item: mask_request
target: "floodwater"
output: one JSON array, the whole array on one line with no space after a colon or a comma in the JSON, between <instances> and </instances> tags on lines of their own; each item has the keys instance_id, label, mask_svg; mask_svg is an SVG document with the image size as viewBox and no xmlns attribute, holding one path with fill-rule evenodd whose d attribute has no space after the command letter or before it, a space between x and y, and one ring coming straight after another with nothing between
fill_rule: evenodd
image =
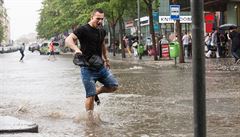
<instances>
[{"instance_id":1,"label":"floodwater","mask_svg":"<svg viewBox=\"0 0 240 137\"><path fill-rule=\"evenodd\" d=\"M156 62L150 61L136 61L132 59L119 60L116 56L112 62L112 71L119 81L119 90L114 93L98 95L101 101L100 106L95 106L94 123L88 123L84 106L85 95L84 90L79 73L79 68L73 65L71 55L59 55L55 61L47 61L48 56L40 56L38 52L31 53L27 51L23 63L18 62L21 53L17 52L16 53L0 54L0 115L5 116L13 116L20 119L32 121L38 124L40 133L0 134L4 137L193 137L193 95L191 62L175 66L173 61L160 61ZM206 84L207 130L207 136L212 137L240 137L240 71L239 66L232 64L231 58L226 59L210 59L206 60Z\"/></svg>"}]
</instances>

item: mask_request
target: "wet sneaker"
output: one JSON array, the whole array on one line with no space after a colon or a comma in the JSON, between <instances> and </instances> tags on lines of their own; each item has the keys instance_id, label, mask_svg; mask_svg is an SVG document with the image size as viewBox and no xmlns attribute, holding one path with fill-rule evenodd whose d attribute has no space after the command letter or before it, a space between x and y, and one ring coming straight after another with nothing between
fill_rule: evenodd
<instances>
[{"instance_id":1,"label":"wet sneaker","mask_svg":"<svg viewBox=\"0 0 240 137\"><path fill-rule=\"evenodd\" d=\"M95 95L95 103L96 101L97 105L100 105L100 100L98 96L99 95Z\"/></svg>"}]
</instances>

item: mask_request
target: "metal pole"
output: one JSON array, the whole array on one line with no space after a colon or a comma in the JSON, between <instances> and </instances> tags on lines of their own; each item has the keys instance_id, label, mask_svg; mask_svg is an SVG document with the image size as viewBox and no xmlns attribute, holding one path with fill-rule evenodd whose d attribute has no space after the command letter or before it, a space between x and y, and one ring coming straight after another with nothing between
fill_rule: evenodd
<instances>
[{"instance_id":1,"label":"metal pole","mask_svg":"<svg viewBox=\"0 0 240 137\"><path fill-rule=\"evenodd\" d=\"M138 44L140 44L141 40L141 36L140 29L141 31L140 24L140 2L141 1L137 0L137 4L138 14L138 26L137 24L138 28L137 30L138 32L137 31L138 38ZM139 35L139 33L140 33L140 34Z\"/></svg>"},{"instance_id":2,"label":"metal pole","mask_svg":"<svg viewBox=\"0 0 240 137\"><path fill-rule=\"evenodd\" d=\"M193 51L193 58L192 62L193 68L193 91L194 113L194 137L206 137L206 103L205 94L206 90L205 81L205 66L204 45L204 32L203 27L204 29L203 22L203 0L191 0L192 25Z\"/></svg>"},{"instance_id":3,"label":"metal pole","mask_svg":"<svg viewBox=\"0 0 240 137\"><path fill-rule=\"evenodd\" d=\"M138 16L138 20L137 24L138 30L137 28L138 42L138 48L141 48L139 47L141 43L141 32L140 19L140 2L141 1L137 0L137 4ZM139 58L141 61L142 57L142 53L137 54L139 55Z\"/></svg>"}]
</instances>

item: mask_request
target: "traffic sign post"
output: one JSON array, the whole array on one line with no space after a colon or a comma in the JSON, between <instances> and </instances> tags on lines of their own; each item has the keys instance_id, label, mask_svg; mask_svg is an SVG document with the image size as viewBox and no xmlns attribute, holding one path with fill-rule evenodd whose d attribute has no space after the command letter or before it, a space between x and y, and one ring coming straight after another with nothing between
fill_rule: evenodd
<instances>
[{"instance_id":1,"label":"traffic sign post","mask_svg":"<svg viewBox=\"0 0 240 137\"><path fill-rule=\"evenodd\" d=\"M170 5L170 12L171 16L170 14L171 19L176 20L180 20L180 5Z\"/></svg>"}]
</instances>

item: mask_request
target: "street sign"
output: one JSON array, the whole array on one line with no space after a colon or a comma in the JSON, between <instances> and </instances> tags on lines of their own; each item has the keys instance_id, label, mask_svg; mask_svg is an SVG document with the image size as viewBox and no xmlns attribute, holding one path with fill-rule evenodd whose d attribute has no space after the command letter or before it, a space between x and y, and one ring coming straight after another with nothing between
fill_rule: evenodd
<instances>
[{"instance_id":1,"label":"street sign","mask_svg":"<svg viewBox=\"0 0 240 137\"><path fill-rule=\"evenodd\" d=\"M176 20L180 20L180 5L170 5L170 12L171 16L170 14L171 19Z\"/></svg>"},{"instance_id":2,"label":"street sign","mask_svg":"<svg viewBox=\"0 0 240 137\"><path fill-rule=\"evenodd\" d=\"M159 16L159 23L174 23L174 20L170 18L172 17L169 16ZM180 16L180 23L192 23L192 17L190 16Z\"/></svg>"},{"instance_id":3,"label":"street sign","mask_svg":"<svg viewBox=\"0 0 240 137\"><path fill-rule=\"evenodd\" d=\"M159 14L160 13L156 12L151 13L153 14L153 21L154 29L155 33L158 33L160 31L159 26Z\"/></svg>"}]
</instances>

